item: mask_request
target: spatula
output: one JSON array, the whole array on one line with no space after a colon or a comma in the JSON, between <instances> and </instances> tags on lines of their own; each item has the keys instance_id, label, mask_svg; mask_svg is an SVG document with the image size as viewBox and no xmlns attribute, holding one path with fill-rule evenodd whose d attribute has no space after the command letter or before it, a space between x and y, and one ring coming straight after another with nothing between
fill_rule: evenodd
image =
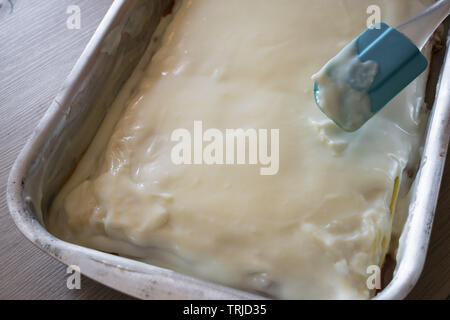
<instances>
[{"instance_id":1,"label":"spatula","mask_svg":"<svg viewBox=\"0 0 450 320\"><path fill-rule=\"evenodd\" d=\"M319 73L313 76L314 84L314 95L316 103L323 112L345 131L354 131L358 129L415 79L427 69L428 61L421 52L423 48L438 27L450 13L450 0L440 0L423 12L394 29L385 23L375 24L365 31L325 65Z\"/></svg>"}]
</instances>

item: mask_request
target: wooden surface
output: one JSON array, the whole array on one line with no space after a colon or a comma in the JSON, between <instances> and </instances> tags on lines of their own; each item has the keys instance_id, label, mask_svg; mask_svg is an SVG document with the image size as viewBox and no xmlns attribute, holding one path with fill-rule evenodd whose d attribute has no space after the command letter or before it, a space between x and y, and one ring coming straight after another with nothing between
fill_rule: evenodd
<instances>
[{"instance_id":1,"label":"wooden surface","mask_svg":"<svg viewBox=\"0 0 450 320\"><path fill-rule=\"evenodd\" d=\"M65 266L54 260L35 247L21 235L10 217L5 197L7 177L14 160L51 102L112 2L112 0L0 0L0 205L0 299L120 299L128 297L86 278L82 279L81 290L68 290L66 284L67 276ZM450 160L448 164L443 183L429 253L423 275L410 297L416 299L447 299L450 293L450 257L449 253L450 237ZM69 30L66 25L66 21L69 16L66 12L68 5L78 5L81 10L81 28L77 30Z\"/></svg>"}]
</instances>

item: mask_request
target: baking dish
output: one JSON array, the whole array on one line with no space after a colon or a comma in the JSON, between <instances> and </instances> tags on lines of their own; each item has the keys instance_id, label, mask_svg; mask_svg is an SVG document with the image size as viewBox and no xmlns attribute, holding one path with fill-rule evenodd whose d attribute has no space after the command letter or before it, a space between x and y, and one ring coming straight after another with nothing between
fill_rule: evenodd
<instances>
[{"instance_id":1,"label":"baking dish","mask_svg":"<svg viewBox=\"0 0 450 320\"><path fill-rule=\"evenodd\" d=\"M147 1L141 0L116 0L109 11L55 100L15 163L8 184L8 201L11 213L16 223L25 236L42 249L65 264L79 266L83 274L115 289L139 298L168 299L240 299L260 297L237 290L214 284L143 263L71 244L57 239L46 231L44 219L53 197L69 176L91 141L117 93L129 77L141 58L161 17L173 4L168 0ZM397 299L404 298L416 282L423 266L449 138L448 120L450 68L447 61L443 65L440 81L440 88L430 121L422 162L413 191L409 217L401 243L397 271L391 283L378 295L376 299Z\"/></svg>"}]
</instances>

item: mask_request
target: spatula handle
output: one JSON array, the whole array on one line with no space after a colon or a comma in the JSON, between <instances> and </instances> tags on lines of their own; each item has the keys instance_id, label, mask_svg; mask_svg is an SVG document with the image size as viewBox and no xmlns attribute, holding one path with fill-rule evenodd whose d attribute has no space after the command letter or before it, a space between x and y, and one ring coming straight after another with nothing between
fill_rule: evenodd
<instances>
[{"instance_id":1,"label":"spatula handle","mask_svg":"<svg viewBox=\"0 0 450 320\"><path fill-rule=\"evenodd\" d=\"M396 29L401 32L407 37L420 49L422 49L428 41L438 27L445 19L450 13L450 0L440 0L423 12L406 22L397 27Z\"/></svg>"}]
</instances>

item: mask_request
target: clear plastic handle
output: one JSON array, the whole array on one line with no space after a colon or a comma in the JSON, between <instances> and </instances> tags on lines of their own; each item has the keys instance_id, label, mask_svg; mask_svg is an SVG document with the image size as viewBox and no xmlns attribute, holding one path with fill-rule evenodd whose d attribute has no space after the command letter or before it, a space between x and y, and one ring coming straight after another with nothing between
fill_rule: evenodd
<instances>
[{"instance_id":1,"label":"clear plastic handle","mask_svg":"<svg viewBox=\"0 0 450 320\"><path fill-rule=\"evenodd\" d=\"M440 0L423 12L415 17L397 27L397 30L403 33L407 37L420 49L424 47L430 38L438 27L445 19L450 13L450 0Z\"/></svg>"}]
</instances>

